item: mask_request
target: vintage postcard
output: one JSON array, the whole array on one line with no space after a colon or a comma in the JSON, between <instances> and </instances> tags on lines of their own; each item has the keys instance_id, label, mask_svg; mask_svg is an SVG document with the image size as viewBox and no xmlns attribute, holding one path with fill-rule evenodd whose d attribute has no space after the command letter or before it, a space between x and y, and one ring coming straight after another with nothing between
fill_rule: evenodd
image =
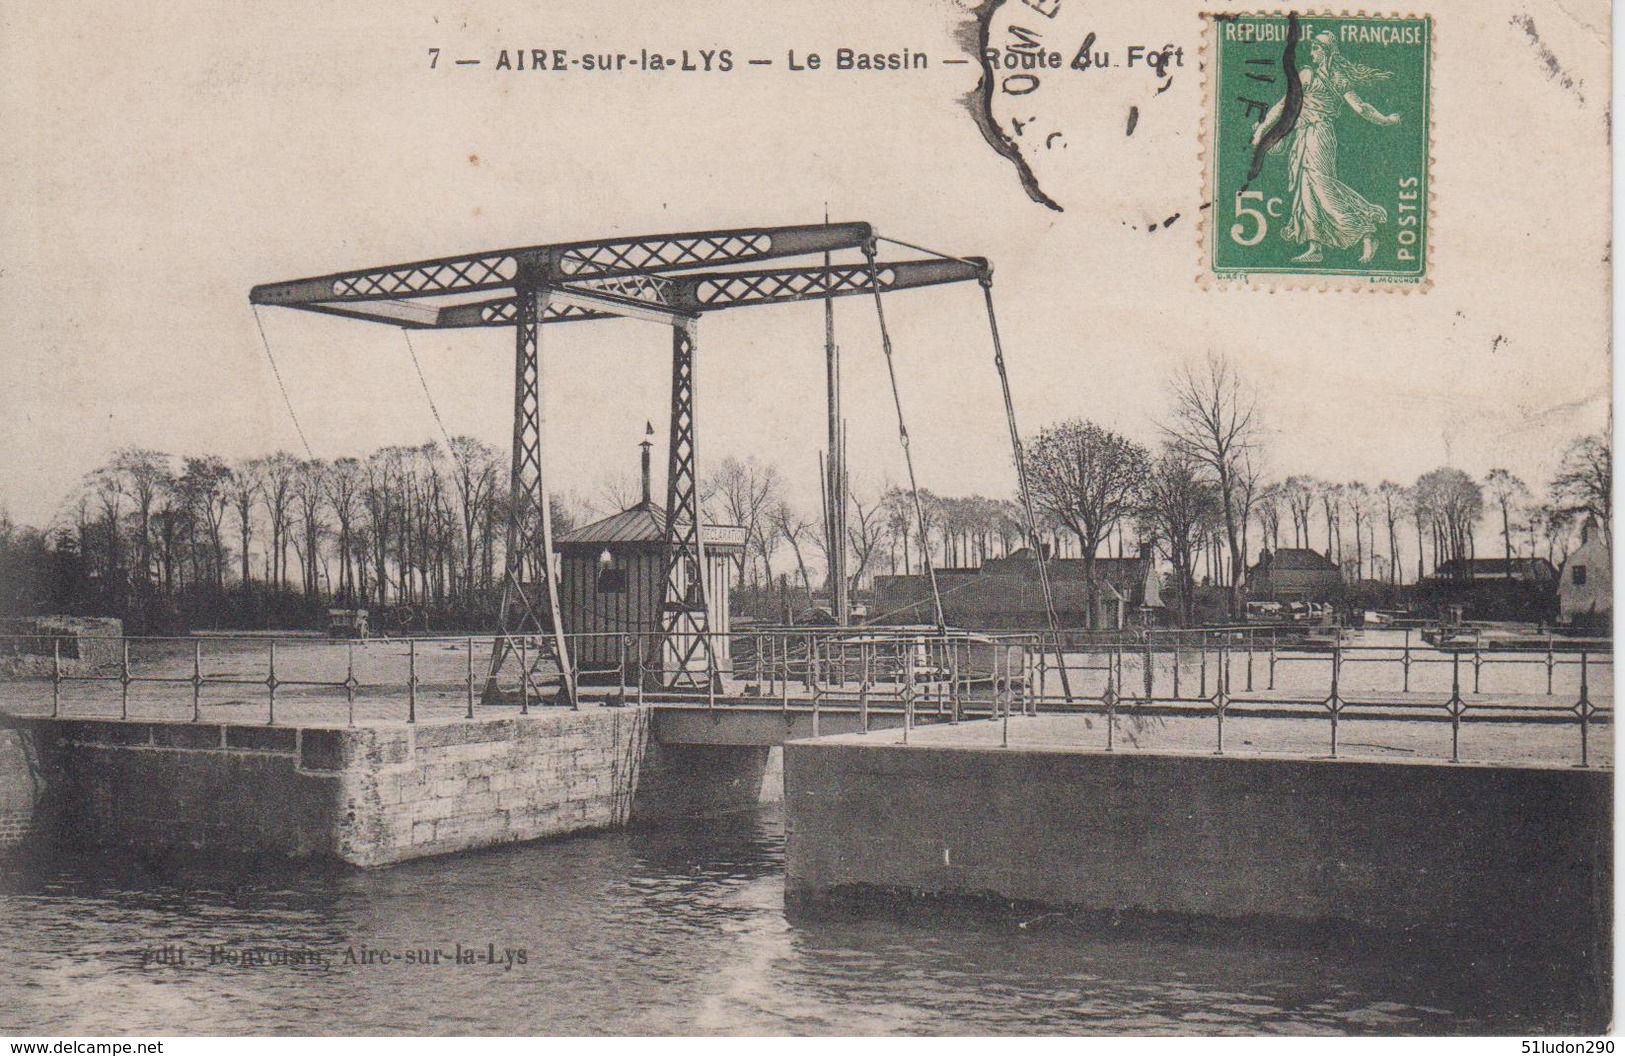
<instances>
[{"instance_id":1,"label":"vintage postcard","mask_svg":"<svg viewBox=\"0 0 1625 1056\"><path fill-rule=\"evenodd\" d=\"M493 1049L559 1036L1518 1036L1524 1053L1607 1052L1613 1023L1612 8L1601 0L1452 0L1374 9L1232 0L858 0L102 2L0 6L0 797L0 1029L15 1051L201 1053L214 1037L476 1037Z\"/></svg>"}]
</instances>

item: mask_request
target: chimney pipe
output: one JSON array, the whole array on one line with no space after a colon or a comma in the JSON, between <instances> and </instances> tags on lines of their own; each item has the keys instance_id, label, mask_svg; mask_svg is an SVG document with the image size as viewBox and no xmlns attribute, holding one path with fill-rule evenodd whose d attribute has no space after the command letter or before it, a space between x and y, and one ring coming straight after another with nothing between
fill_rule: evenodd
<instances>
[{"instance_id":1,"label":"chimney pipe","mask_svg":"<svg viewBox=\"0 0 1625 1056\"><path fill-rule=\"evenodd\" d=\"M652 438L654 434L652 422L646 422L646 439L640 444L641 450L642 505L647 506L651 504L651 458Z\"/></svg>"}]
</instances>

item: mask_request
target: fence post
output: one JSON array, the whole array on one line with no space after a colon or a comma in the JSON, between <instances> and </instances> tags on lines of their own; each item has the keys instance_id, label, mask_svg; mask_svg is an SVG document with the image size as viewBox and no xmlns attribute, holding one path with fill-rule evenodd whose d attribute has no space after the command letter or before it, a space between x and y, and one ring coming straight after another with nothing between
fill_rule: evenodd
<instances>
[{"instance_id":1,"label":"fence post","mask_svg":"<svg viewBox=\"0 0 1625 1056\"><path fill-rule=\"evenodd\" d=\"M60 638L53 637L52 704L52 718L60 717L60 688L63 678L61 665L60 644Z\"/></svg>"},{"instance_id":2,"label":"fence post","mask_svg":"<svg viewBox=\"0 0 1625 1056\"><path fill-rule=\"evenodd\" d=\"M1227 706L1226 695L1227 688L1226 679L1227 666L1221 663L1217 679L1218 684L1212 702L1216 715L1216 755L1224 755L1224 735L1223 726L1225 711ZM1225 649L1221 644L1221 653Z\"/></svg>"},{"instance_id":3,"label":"fence post","mask_svg":"<svg viewBox=\"0 0 1625 1056\"><path fill-rule=\"evenodd\" d=\"M1199 696L1204 699L1208 698L1207 687L1207 665L1206 632L1199 632L1198 643L1200 662L1200 675Z\"/></svg>"},{"instance_id":4,"label":"fence post","mask_svg":"<svg viewBox=\"0 0 1625 1056\"><path fill-rule=\"evenodd\" d=\"M1475 637L1473 667L1474 687L1473 691L1475 695L1480 693L1480 670L1483 662L1482 659L1480 642Z\"/></svg>"},{"instance_id":5,"label":"fence post","mask_svg":"<svg viewBox=\"0 0 1625 1056\"><path fill-rule=\"evenodd\" d=\"M193 691L192 722L200 722L200 692L202 683L201 672L201 640L194 640L193 670L191 680Z\"/></svg>"},{"instance_id":6,"label":"fence post","mask_svg":"<svg viewBox=\"0 0 1625 1056\"><path fill-rule=\"evenodd\" d=\"M1147 628L1145 637L1143 682L1144 686L1145 700L1149 704L1154 696L1154 676L1153 657L1150 628Z\"/></svg>"},{"instance_id":7,"label":"fence post","mask_svg":"<svg viewBox=\"0 0 1625 1056\"><path fill-rule=\"evenodd\" d=\"M1037 661L1038 673L1038 692L1040 703L1047 698L1047 676L1048 672L1047 651L1043 646L1041 636L1038 640L1039 652ZM1059 636L1057 636L1057 645L1059 642Z\"/></svg>"},{"instance_id":8,"label":"fence post","mask_svg":"<svg viewBox=\"0 0 1625 1056\"><path fill-rule=\"evenodd\" d=\"M121 720L128 720L128 705L129 687L131 680L129 670L129 648L128 639L121 639L122 646L120 675L121 687Z\"/></svg>"},{"instance_id":9,"label":"fence post","mask_svg":"<svg viewBox=\"0 0 1625 1056\"><path fill-rule=\"evenodd\" d=\"M1246 689L1249 693L1253 691L1254 664L1254 634L1253 630L1248 630L1246 638L1247 648L1247 660Z\"/></svg>"},{"instance_id":10,"label":"fence post","mask_svg":"<svg viewBox=\"0 0 1625 1056\"><path fill-rule=\"evenodd\" d=\"M1593 709L1589 697L1588 670L1588 652L1582 648L1580 661L1581 675L1580 697L1576 706L1580 720L1581 744L1581 768L1589 768L1588 747L1589 717Z\"/></svg>"},{"instance_id":11,"label":"fence post","mask_svg":"<svg viewBox=\"0 0 1625 1056\"><path fill-rule=\"evenodd\" d=\"M705 631L707 666L707 709L714 709L716 705L716 689L719 676L719 669L716 663L714 635L710 630Z\"/></svg>"},{"instance_id":12,"label":"fence post","mask_svg":"<svg viewBox=\"0 0 1625 1056\"><path fill-rule=\"evenodd\" d=\"M565 640L566 655L576 664L578 674L581 654L581 635L571 636L566 635ZM579 682L569 695L571 710L577 712L581 711L579 687ZM567 688L566 674L563 670L562 665L565 657L560 657L561 664L559 673L562 691Z\"/></svg>"},{"instance_id":13,"label":"fence post","mask_svg":"<svg viewBox=\"0 0 1625 1056\"><path fill-rule=\"evenodd\" d=\"M1108 661L1107 668L1108 677L1106 687L1102 695L1102 700L1106 707L1107 729L1107 742L1106 751L1110 752L1114 751L1115 713L1116 704L1118 699L1114 687L1114 679L1111 665Z\"/></svg>"},{"instance_id":14,"label":"fence post","mask_svg":"<svg viewBox=\"0 0 1625 1056\"><path fill-rule=\"evenodd\" d=\"M1546 694L1550 696L1553 692L1553 672L1554 668L1553 637L1549 631L1548 636L1548 647L1545 659L1546 675Z\"/></svg>"},{"instance_id":15,"label":"fence post","mask_svg":"<svg viewBox=\"0 0 1625 1056\"><path fill-rule=\"evenodd\" d=\"M275 672L276 644L273 639L269 644L269 651L268 674L266 682L268 687L268 718L267 725L275 725L275 709L276 691L278 683Z\"/></svg>"},{"instance_id":16,"label":"fence post","mask_svg":"<svg viewBox=\"0 0 1625 1056\"><path fill-rule=\"evenodd\" d=\"M357 684L354 677L353 656L353 642L347 642L347 674L344 682L347 700L347 725L353 727L355 723L355 689ZM470 713L468 717L472 717L472 651L470 648L469 661Z\"/></svg>"},{"instance_id":17,"label":"fence post","mask_svg":"<svg viewBox=\"0 0 1625 1056\"><path fill-rule=\"evenodd\" d=\"M1337 759L1338 727L1339 713L1342 705L1339 692L1341 649L1340 638L1334 638L1331 676L1331 691L1327 703L1331 717L1331 758Z\"/></svg>"},{"instance_id":18,"label":"fence post","mask_svg":"<svg viewBox=\"0 0 1625 1056\"><path fill-rule=\"evenodd\" d=\"M466 708L465 717L471 721L474 716L474 666L473 662L474 650L474 644L472 636L468 636L466 640Z\"/></svg>"},{"instance_id":19,"label":"fence post","mask_svg":"<svg viewBox=\"0 0 1625 1056\"><path fill-rule=\"evenodd\" d=\"M1464 707L1460 694L1459 663L1459 652L1452 652L1452 690L1451 697L1446 706L1451 717L1452 729L1452 746L1451 763L1459 763L1459 736L1461 715Z\"/></svg>"},{"instance_id":20,"label":"fence post","mask_svg":"<svg viewBox=\"0 0 1625 1056\"><path fill-rule=\"evenodd\" d=\"M860 677L859 700L860 733L865 734L869 732L868 721L868 700L870 668L869 663L869 648L867 643L860 643Z\"/></svg>"},{"instance_id":21,"label":"fence post","mask_svg":"<svg viewBox=\"0 0 1625 1056\"><path fill-rule=\"evenodd\" d=\"M1005 656L1007 695L1006 695L1001 728L1001 748L1009 748L1009 722L1012 699L1014 695L1014 682L1010 675L1010 656L1006 650L1000 648L1000 652Z\"/></svg>"},{"instance_id":22,"label":"fence post","mask_svg":"<svg viewBox=\"0 0 1625 1056\"><path fill-rule=\"evenodd\" d=\"M415 639L408 638L409 651L408 655L409 663L408 692L408 723L415 723L418 681L416 671Z\"/></svg>"},{"instance_id":23,"label":"fence post","mask_svg":"<svg viewBox=\"0 0 1625 1056\"><path fill-rule=\"evenodd\" d=\"M1411 631L1408 627L1405 631L1404 648L1401 661L1403 677L1402 693L1410 693L1409 678L1409 673L1412 662L1411 653Z\"/></svg>"},{"instance_id":24,"label":"fence post","mask_svg":"<svg viewBox=\"0 0 1625 1056\"><path fill-rule=\"evenodd\" d=\"M640 633L637 642L636 684L637 696L637 702L640 707L645 704L645 684L646 680L645 667L645 660L647 644L645 637Z\"/></svg>"},{"instance_id":25,"label":"fence post","mask_svg":"<svg viewBox=\"0 0 1625 1056\"><path fill-rule=\"evenodd\" d=\"M915 671L914 664L913 640L907 640L905 644L905 657L903 674L905 678L905 682L903 698L903 743L907 745L909 738L909 732L912 727Z\"/></svg>"},{"instance_id":26,"label":"fence post","mask_svg":"<svg viewBox=\"0 0 1625 1056\"><path fill-rule=\"evenodd\" d=\"M815 739L820 736L820 719L821 693L817 691L813 691L811 703L812 709L812 735Z\"/></svg>"},{"instance_id":27,"label":"fence post","mask_svg":"<svg viewBox=\"0 0 1625 1056\"><path fill-rule=\"evenodd\" d=\"M521 699L521 715L528 715L528 692L530 681L527 654L527 639L523 636L519 637L519 664Z\"/></svg>"}]
</instances>

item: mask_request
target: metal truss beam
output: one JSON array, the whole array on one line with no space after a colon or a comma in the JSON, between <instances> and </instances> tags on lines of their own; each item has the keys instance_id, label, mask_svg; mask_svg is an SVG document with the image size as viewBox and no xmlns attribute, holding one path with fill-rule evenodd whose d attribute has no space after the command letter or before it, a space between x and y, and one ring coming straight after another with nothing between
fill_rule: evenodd
<instances>
[{"instance_id":1,"label":"metal truss beam","mask_svg":"<svg viewBox=\"0 0 1625 1056\"><path fill-rule=\"evenodd\" d=\"M523 284L544 285L666 273L701 267L750 264L773 259L863 247L875 237L872 227L865 222L748 228L642 236L629 238L543 245L440 258L255 286L250 292L251 303L302 307L322 303L388 300L497 289Z\"/></svg>"},{"instance_id":2,"label":"metal truss beam","mask_svg":"<svg viewBox=\"0 0 1625 1056\"><path fill-rule=\"evenodd\" d=\"M557 581L553 573L553 536L543 448L545 438L542 375L541 321L549 308L550 292L544 287L523 291L517 300L514 421L510 489L511 501L499 622L500 633L494 643L487 684L487 699L495 695L498 676L508 655L518 652L518 638L539 638L540 653L558 665L564 701L576 705L575 673L564 640ZM520 675L530 693L531 670L521 670Z\"/></svg>"},{"instance_id":3,"label":"metal truss beam","mask_svg":"<svg viewBox=\"0 0 1625 1056\"><path fill-rule=\"evenodd\" d=\"M867 264L840 266L709 273L674 278L674 303L697 313L750 305L783 303L867 294L959 282L977 281L990 270L987 261L969 257L965 260L921 260L878 264L872 275Z\"/></svg>"},{"instance_id":4,"label":"metal truss beam","mask_svg":"<svg viewBox=\"0 0 1625 1056\"><path fill-rule=\"evenodd\" d=\"M629 315L636 310L668 322L670 314L696 314L744 306L787 303L873 293L875 286L866 263L848 266L813 267L702 273L669 277L659 302L614 295L573 283L558 287L544 322L551 323ZM979 257L964 261L942 260L902 261L877 265L875 276L882 293L951 283L978 281L991 270ZM436 328L513 326L516 299L505 297L482 302L441 308L432 325ZM338 310L336 314L362 314L363 310Z\"/></svg>"},{"instance_id":5,"label":"metal truss beam","mask_svg":"<svg viewBox=\"0 0 1625 1056\"><path fill-rule=\"evenodd\" d=\"M708 685L714 671L709 634L708 571L705 559L698 493L694 407L694 361L696 320L685 317L674 322L667 506L665 587L661 616L664 646L664 685L670 688L702 688Z\"/></svg>"}]
</instances>

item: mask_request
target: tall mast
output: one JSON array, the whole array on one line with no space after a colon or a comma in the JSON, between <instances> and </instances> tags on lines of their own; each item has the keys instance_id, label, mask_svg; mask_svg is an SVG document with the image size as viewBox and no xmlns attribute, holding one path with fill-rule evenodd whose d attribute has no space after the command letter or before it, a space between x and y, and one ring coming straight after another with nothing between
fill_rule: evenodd
<instances>
[{"instance_id":1,"label":"tall mast","mask_svg":"<svg viewBox=\"0 0 1625 1056\"><path fill-rule=\"evenodd\" d=\"M828 457L826 462L825 513L826 552L829 556L829 587L833 615L840 626L849 624L849 609L846 552L846 486L844 431L842 427L839 353L834 334L833 298L826 295L824 302L827 398L828 404ZM830 267L830 253L824 253L824 267ZM826 204L824 223L830 223Z\"/></svg>"}]
</instances>

